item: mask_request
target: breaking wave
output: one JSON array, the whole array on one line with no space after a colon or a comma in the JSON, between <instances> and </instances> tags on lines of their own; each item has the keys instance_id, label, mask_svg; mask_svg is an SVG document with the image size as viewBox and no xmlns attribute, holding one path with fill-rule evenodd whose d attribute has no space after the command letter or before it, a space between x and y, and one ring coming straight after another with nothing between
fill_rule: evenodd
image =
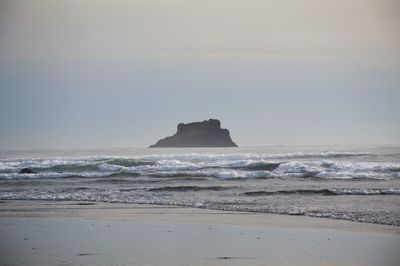
<instances>
[{"instance_id":1,"label":"breaking wave","mask_svg":"<svg viewBox=\"0 0 400 266\"><path fill-rule=\"evenodd\" d=\"M358 152L360 147L342 147L349 151L328 151L340 148L341 147L303 147L310 152L285 152L289 150L297 151L297 147L263 147L228 149L171 149L161 150L136 149L126 152L121 150L109 151L96 151L6 152L0 153L0 200L66 200L174 205L226 210L277 213L293 215L304 215L378 223L400 225L399 211L400 179L400 147L362 147L366 152ZM34 173L30 174L18 174L24 168L30 168ZM99 156L99 152L109 154Z\"/></svg>"},{"instance_id":2,"label":"breaking wave","mask_svg":"<svg viewBox=\"0 0 400 266\"><path fill-rule=\"evenodd\" d=\"M269 191L252 191L246 192L239 194L242 196L246 196L255 197L260 196L281 195L290 195L294 194L301 195L321 195L326 196L349 195L400 195L400 189L325 189L313 190L303 189L301 190L291 190Z\"/></svg>"},{"instance_id":3,"label":"breaking wave","mask_svg":"<svg viewBox=\"0 0 400 266\"><path fill-rule=\"evenodd\" d=\"M223 179L242 178L305 178L328 179L389 179L400 178L400 164L383 162L364 162L348 160L332 160L338 157L370 156L370 153L342 152L322 152L320 153L297 153L275 154L188 154L148 155L135 158L119 157L65 158L43 159L32 158L24 159L14 159L0 160L0 179L64 178L73 177L89 178L94 177L106 177L114 175L160 177L207 177ZM21 174L17 173L24 168L30 168L36 174ZM307 157L311 160L302 160Z\"/></svg>"},{"instance_id":4,"label":"breaking wave","mask_svg":"<svg viewBox=\"0 0 400 266\"><path fill-rule=\"evenodd\" d=\"M220 186L165 186L167 187L163 187L151 188L147 189L147 191L154 192L178 192L197 191L217 191L228 190L232 189L232 187Z\"/></svg>"}]
</instances>

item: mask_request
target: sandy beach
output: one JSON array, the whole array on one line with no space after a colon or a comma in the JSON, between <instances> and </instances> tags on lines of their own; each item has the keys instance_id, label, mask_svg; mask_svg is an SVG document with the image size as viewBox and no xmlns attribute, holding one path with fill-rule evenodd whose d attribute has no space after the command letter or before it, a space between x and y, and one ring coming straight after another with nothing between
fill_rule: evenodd
<instances>
[{"instance_id":1,"label":"sandy beach","mask_svg":"<svg viewBox=\"0 0 400 266\"><path fill-rule=\"evenodd\" d=\"M138 205L114 203L25 201L2 201L0 205L0 265L7 265L396 265L400 259L400 227L296 216L238 212L228 212L202 209L152 205Z\"/></svg>"}]
</instances>

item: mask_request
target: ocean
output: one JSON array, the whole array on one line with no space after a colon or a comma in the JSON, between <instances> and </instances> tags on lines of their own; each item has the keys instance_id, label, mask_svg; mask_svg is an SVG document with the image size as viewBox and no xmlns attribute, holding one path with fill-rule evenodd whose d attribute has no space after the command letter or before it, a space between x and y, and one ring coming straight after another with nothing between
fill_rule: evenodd
<instances>
[{"instance_id":1,"label":"ocean","mask_svg":"<svg viewBox=\"0 0 400 266\"><path fill-rule=\"evenodd\" d=\"M39 200L58 201L62 200L172 205L222 210L302 215L400 226L400 146L350 146L281 146L226 148L165 148L159 149L137 148L111 149L65 150L0 151L0 200ZM36 172L32 174L18 174L22 168L29 168Z\"/></svg>"}]
</instances>

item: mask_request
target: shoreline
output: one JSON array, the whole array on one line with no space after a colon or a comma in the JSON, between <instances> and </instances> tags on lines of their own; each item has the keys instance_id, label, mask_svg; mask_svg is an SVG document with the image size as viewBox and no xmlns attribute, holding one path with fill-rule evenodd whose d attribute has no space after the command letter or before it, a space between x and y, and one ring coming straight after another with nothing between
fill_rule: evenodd
<instances>
[{"instance_id":1,"label":"shoreline","mask_svg":"<svg viewBox=\"0 0 400 266\"><path fill-rule=\"evenodd\" d=\"M114 265L283 265L397 265L399 259L400 227L311 217L272 214L222 211L205 209L157 205L68 201L53 201L5 200L0 203L0 265L77 265L81 264Z\"/></svg>"},{"instance_id":2,"label":"shoreline","mask_svg":"<svg viewBox=\"0 0 400 266\"><path fill-rule=\"evenodd\" d=\"M252 212L211 209L172 205L130 203L64 200L51 201L45 200L0 200L0 218L9 217L71 217L69 216L84 218L95 218L149 222L155 216L159 216L163 218L155 221L161 223L178 223L215 224L243 226L272 226L290 228L313 228L341 230L355 232L362 232L366 230L370 232L379 233L400 234L400 226L338 219L334 219L323 217L315 217L303 215L290 215L284 214ZM130 216L133 210L141 210L141 216L134 217ZM233 215L235 219L228 219ZM169 211L174 209L174 213ZM108 212L100 212L106 210Z\"/></svg>"}]
</instances>

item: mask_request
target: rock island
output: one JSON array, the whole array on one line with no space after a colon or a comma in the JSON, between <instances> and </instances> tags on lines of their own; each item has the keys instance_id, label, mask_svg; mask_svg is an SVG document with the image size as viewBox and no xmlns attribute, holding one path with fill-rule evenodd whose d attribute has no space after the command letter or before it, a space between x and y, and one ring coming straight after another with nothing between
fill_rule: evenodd
<instances>
[{"instance_id":1,"label":"rock island","mask_svg":"<svg viewBox=\"0 0 400 266\"><path fill-rule=\"evenodd\" d=\"M172 136L167 137L160 140L155 144L150 146L149 148L167 147L238 147L232 140L230 136L229 130L221 128L221 122L216 119L211 119L200 122L194 122L186 124L180 122L177 127L177 132Z\"/></svg>"}]
</instances>

